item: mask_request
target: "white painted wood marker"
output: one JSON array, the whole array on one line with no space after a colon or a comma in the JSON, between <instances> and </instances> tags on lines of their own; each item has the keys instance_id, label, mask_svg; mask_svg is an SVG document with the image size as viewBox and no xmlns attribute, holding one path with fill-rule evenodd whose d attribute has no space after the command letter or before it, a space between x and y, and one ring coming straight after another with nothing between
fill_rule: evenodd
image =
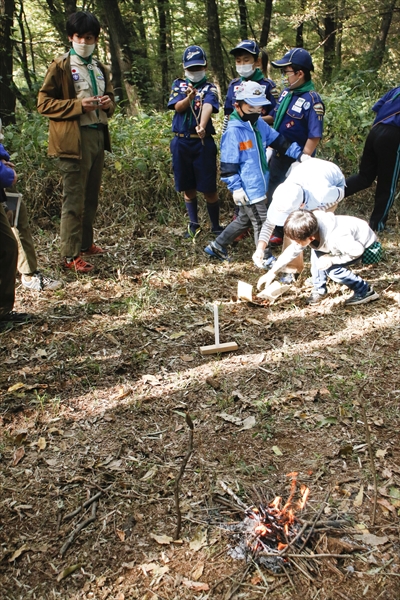
<instances>
[{"instance_id":1,"label":"white painted wood marker","mask_svg":"<svg viewBox=\"0 0 400 600\"><path fill-rule=\"evenodd\" d=\"M238 349L238 344L235 342L224 343L220 344L219 337L219 307L216 302L214 305L214 324L215 344L206 346L200 347L200 353L203 355L233 351Z\"/></svg>"}]
</instances>

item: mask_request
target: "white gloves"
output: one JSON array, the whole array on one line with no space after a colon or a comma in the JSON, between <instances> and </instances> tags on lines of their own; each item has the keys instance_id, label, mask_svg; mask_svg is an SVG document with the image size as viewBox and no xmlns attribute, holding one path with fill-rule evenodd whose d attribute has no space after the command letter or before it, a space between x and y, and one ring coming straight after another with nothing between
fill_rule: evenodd
<instances>
[{"instance_id":1,"label":"white gloves","mask_svg":"<svg viewBox=\"0 0 400 600\"><path fill-rule=\"evenodd\" d=\"M299 158L299 162L302 163L312 158L311 156L302 152L302 153Z\"/></svg>"},{"instance_id":2,"label":"white gloves","mask_svg":"<svg viewBox=\"0 0 400 600\"><path fill-rule=\"evenodd\" d=\"M253 261L256 267L261 268L261 269L265 267L263 266L264 258L264 250L256 250L253 255L252 258Z\"/></svg>"},{"instance_id":3,"label":"white gloves","mask_svg":"<svg viewBox=\"0 0 400 600\"><path fill-rule=\"evenodd\" d=\"M319 270L325 271L333 265L333 261L331 256L328 254L324 254L318 258L317 265Z\"/></svg>"},{"instance_id":4,"label":"white gloves","mask_svg":"<svg viewBox=\"0 0 400 600\"><path fill-rule=\"evenodd\" d=\"M239 188L241 189L234 190L233 193L233 199L235 204L240 206L248 204L248 198L243 188Z\"/></svg>"},{"instance_id":5,"label":"white gloves","mask_svg":"<svg viewBox=\"0 0 400 600\"><path fill-rule=\"evenodd\" d=\"M266 288L267 287L272 283L276 276L276 273L272 270L270 270L270 271L258 279L257 288L259 291L261 288L264 283Z\"/></svg>"}]
</instances>

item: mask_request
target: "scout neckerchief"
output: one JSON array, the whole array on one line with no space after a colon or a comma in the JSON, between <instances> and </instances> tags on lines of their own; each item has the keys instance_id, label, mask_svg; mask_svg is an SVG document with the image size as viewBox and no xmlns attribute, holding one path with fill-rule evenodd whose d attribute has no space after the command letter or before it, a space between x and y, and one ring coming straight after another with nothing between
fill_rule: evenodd
<instances>
[{"instance_id":1,"label":"scout neckerchief","mask_svg":"<svg viewBox=\"0 0 400 600\"><path fill-rule=\"evenodd\" d=\"M258 149L259 153L262 171L264 174L268 169L268 165L266 157L266 153L263 144L261 135L256 124L251 126L255 134ZM239 120L243 121L238 113L236 108L230 116L230 120Z\"/></svg>"},{"instance_id":2,"label":"scout neckerchief","mask_svg":"<svg viewBox=\"0 0 400 600\"><path fill-rule=\"evenodd\" d=\"M72 47L69 54L78 56L85 66L87 66L89 73L93 90L93 95L96 96L98 95L98 90L96 78L94 73L94 69L92 63L92 55L86 59L77 54L73 48Z\"/></svg>"},{"instance_id":3,"label":"scout neckerchief","mask_svg":"<svg viewBox=\"0 0 400 600\"><path fill-rule=\"evenodd\" d=\"M249 77L248 78L242 77L240 77L241 81L255 81L257 82L265 78L263 74L259 68L256 68L255 72Z\"/></svg>"},{"instance_id":4,"label":"scout neckerchief","mask_svg":"<svg viewBox=\"0 0 400 600\"><path fill-rule=\"evenodd\" d=\"M188 118L188 128L190 129L193 124L193 117L194 117L197 125L199 125L199 121L201 113L202 107L202 97L200 94L200 108L199 113L200 114L196 115L194 109L194 105L195 99L190 102L190 113L186 110L184 117L184 124L186 121ZM206 75L199 82L195 83L192 82L188 79L186 79L186 83L196 89L198 89L203 86L206 82Z\"/></svg>"},{"instance_id":5,"label":"scout neckerchief","mask_svg":"<svg viewBox=\"0 0 400 600\"><path fill-rule=\"evenodd\" d=\"M299 96L308 91L315 89L314 85L312 81L308 81L301 86L291 91L289 91L280 103L276 113L275 120L273 126L276 131L279 127L283 119L287 109L291 101L293 96Z\"/></svg>"}]
</instances>

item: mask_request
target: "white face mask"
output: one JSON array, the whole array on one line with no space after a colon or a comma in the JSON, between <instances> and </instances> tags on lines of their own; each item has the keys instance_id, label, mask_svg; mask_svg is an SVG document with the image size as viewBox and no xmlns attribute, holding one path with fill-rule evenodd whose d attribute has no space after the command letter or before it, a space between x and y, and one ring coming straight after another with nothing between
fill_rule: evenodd
<instances>
[{"instance_id":1,"label":"white face mask","mask_svg":"<svg viewBox=\"0 0 400 600\"><path fill-rule=\"evenodd\" d=\"M93 53L96 46L96 44L85 44L77 43L73 41L72 44L73 48L77 55L78 55L83 58L87 58Z\"/></svg>"},{"instance_id":2,"label":"white face mask","mask_svg":"<svg viewBox=\"0 0 400 600\"><path fill-rule=\"evenodd\" d=\"M202 80L205 76L205 70L197 71L193 72L185 69L184 73L186 78L193 83L196 83Z\"/></svg>"},{"instance_id":3,"label":"white face mask","mask_svg":"<svg viewBox=\"0 0 400 600\"><path fill-rule=\"evenodd\" d=\"M255 71L254 66L254 62L253 65L248 64L242 65L236 65L236 70L239 75L246 78L251 77L254 73Z\"/></svg>"}]
</instances>

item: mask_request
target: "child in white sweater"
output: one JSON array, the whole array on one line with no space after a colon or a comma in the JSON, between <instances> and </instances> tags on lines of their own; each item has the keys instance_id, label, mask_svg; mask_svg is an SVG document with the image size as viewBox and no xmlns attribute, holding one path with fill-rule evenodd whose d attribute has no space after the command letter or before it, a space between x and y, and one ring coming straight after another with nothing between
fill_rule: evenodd
<instances>
[{"instance_id":1,"label":"child in white sweater","mask_svg":"<svg viewBox=\"0 0 400 600\"><path fill-rule=\"evenodd\" d=\"M350 270L348 266L357 262L361 259L367 250L373 252L376 248L380 257L380 244L376 242L376 236L366 221L350 216L336 216L332 213L321 211L295 210L287 219L284 226L284 232L292 241L291 245L282 253L270 271L258 280L258 290L264 283L268 286L274 279L277 273L302 252L304 248L310 245L312 249L311 256L311 272L314 289L311 295L306 301L310 304L316 304L322 300L327 293L327 277L340 284L345 285L353 291L353 295L345 301L345 305L355 305L369 302L378 299L378 295L368 283Z\"/></svg>"}]
</instances>

